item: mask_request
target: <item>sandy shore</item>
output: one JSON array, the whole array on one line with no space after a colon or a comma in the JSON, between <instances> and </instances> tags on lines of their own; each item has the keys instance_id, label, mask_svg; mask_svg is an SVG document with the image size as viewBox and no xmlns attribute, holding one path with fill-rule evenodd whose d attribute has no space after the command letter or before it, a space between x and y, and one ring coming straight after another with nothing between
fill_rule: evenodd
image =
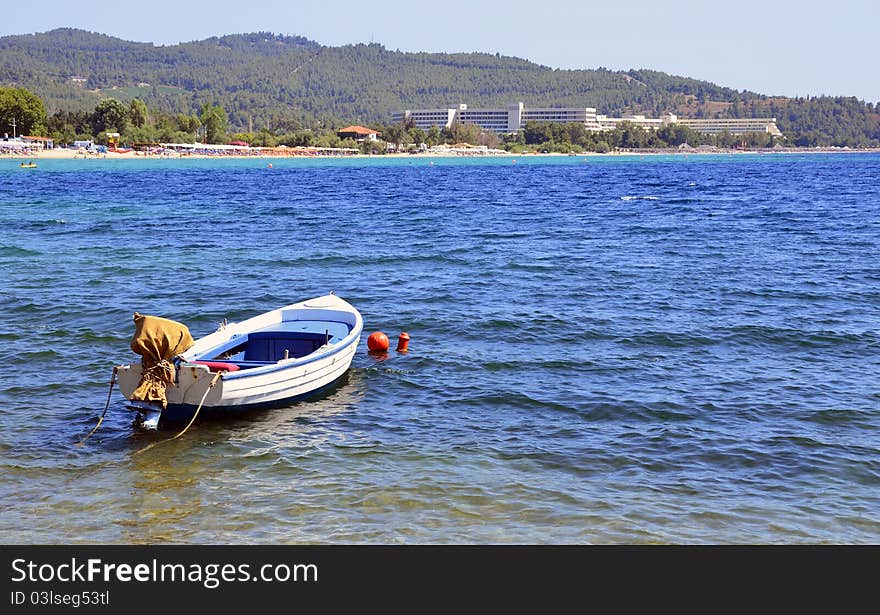
<instances>
[{"instance_id":1,"label":"sandy shore","mask_svg":"<svg viewBox=\"0 0 880 615\"><path fill-rule=\"evenodd\" d=\"M273 153L245 155L163 154L151 154L131 151L127 152L108 152L100 154L88 154L78 150L58 148L25 154L3 154L0 158L10 158L22 160L74 159L129 160L182 159L274 159L297 158L420 158L455 157L561 157L568 156L591 157L695 155L744 154L767 153L794 154L829 153L880 153L880 148L857 149L835 148L799 148L748 150L732 150L716 149L712 150L692 149L685 150L675 149L632 150L604 153L587 152L576 154L550 153L507 153L493 152L489 153L475 152L466 154L425 152L413 153L392 153L375 155L361 154L352 154L340 156L308 156L300 154L280 155Z\"/></svg>"},{"instance_id":2,"label":"sandy shore","mask_svg":"<svg viewBox=\"0 0 880 615\"><path fill-rule=\"evenodd\" d=\"M34 159L76 159L109 160L190 159L272 159L317 157L326 158L366 158L389 157L411 157L413 154L399 153L392 153L380 155L372 155L358 154L330 156L308 156L300 154L281 155L275 154L219 154L215 155L197 154L179 154L175 153L161 154L153 154L130 151L126 152L86 153L76 150L59 148L26 154L5 154L1 158L14 158L23 160Z\"/></svg>"}]
</instances>

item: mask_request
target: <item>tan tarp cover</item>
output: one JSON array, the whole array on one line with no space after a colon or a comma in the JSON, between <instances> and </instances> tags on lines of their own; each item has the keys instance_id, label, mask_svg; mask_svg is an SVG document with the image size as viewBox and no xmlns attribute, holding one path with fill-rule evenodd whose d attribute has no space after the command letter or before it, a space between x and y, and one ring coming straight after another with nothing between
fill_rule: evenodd
<instances>
[{"instance_id":1,"label":"tan tarp cover","mask_svg":"<svg viewBox=\"0 0 880 615\"><path fill-rule=\"evenodd\" d=\"M166 389L168 385L174 382L174 369L171 359L190 348L195 343L186 325L168 319L152 316L146 316L135 312L133 317L136 329L130 346L133 351L142 356L142 373L141 382L132 395L131 400L159 401L165 409L167 404Z\"/></svg>"}]
</instances>

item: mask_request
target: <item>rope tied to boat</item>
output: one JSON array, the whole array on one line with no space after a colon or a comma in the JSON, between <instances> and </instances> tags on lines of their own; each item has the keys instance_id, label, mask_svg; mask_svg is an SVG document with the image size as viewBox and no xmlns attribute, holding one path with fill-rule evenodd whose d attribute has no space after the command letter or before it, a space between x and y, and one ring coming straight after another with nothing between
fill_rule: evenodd
<instances>
[{"instance_id":1,"label":"rope tied to boat","mask_svg":"<svg viewBox=\"0 0 880 615\"><path fill-rule=\"evenodd\" d=\"M166 387L175 381L175 367L173 363L165 358L151 365L148 364L148 360L143 360L141 366L141 378L136 392L131 396L135 399L155 400L161 402L164 408L166 403L164 397Z\"/></svg>"},{"instance_id":2,"label":"rope tied to boat","mask_svg":"<svg viewBox=\"0 0 880 615\"><path fill-rule=\"evenodd\" d=\"M128 398L134 401L159 402L164 410L167 404L166 390L168 386L174 384L176 368L172 360L192 346L194 342L187 327L180 323L160 317L144 315L135 312L133 317L136 331L130 345L132 351L141 356L141 377L138 385Z\"/></svg>"},{"instance_id":3,"label":"rope tied to boat","mask_svg":"<svg viewBox=\"0 0 880 615\"><path fill-rule=\"evenodd\" d=\"M155 377L158 371L159 373L159 377L165 376L169 379L173 378L175 369L173 363L167 359L164 359L153 365L142 369L142 374L148 374Z\"/></svg>"},{"instance_id":4,"label":"rope tied to boat","mask_svg":"<svg viewBox=\"0 0 880 615\"><path fill-rule=\"evenodd\" d=\"M206 389L196 410L191 419L184 429L174 436L170 438L152 443L133 453L133 456L138 455L158 445L181 437L190 427L195 421L209 393L220 379L224 372L222 371L218 371L209 384L208 388Z\"/></svg>"},{"instance_id":5,"label":"rope tied to boat","mask_svg":"<svg viewBox=\"0 0 880 615\"><path fill-rule=\"evenodd\" d=\"M104 410L100 417L98 422L94 428L80 441L75 445L82 446L89 437L95 433L102 423L108 410L113 390L119 368L119 366L114 366L111 376L107 399Z\"/></svg>"}]
</instances>

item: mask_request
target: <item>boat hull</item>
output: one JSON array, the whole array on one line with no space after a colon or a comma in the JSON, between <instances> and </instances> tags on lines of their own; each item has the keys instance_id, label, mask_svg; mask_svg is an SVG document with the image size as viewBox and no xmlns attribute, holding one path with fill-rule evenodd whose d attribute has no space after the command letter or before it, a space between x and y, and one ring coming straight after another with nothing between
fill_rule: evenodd
<instances>
[{"instance_id":1,"label":"boat hull","mask_svg":"<svg viewBox=\"0 0 880 615\"><path fill-rule=\"evenodd\" d=\"M198 416L207 419L219 419L245 416L249 413L288 407L300 402L312 400L326 394L345 381L345 372L340 377L314 390L294 396L272 401L243 405L202 407ZM130 402L128 407L139 414L138 424L145 429L155 429L162 425L183 423L190 422L199 406L184 404L168 404L164 411L159 406L144 402L140 403Z\"/></svg>"}]
</instances>

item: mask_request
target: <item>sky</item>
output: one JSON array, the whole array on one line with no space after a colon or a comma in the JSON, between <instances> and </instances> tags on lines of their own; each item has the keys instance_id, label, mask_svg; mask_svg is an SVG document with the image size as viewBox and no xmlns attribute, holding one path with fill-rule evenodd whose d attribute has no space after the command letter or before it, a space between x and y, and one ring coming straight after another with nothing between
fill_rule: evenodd
<instances>
[{"instance_id":1,"label":"sky","mask_svg":"<svg viewBox=\"0 0 880 615\"><path fill-rule=\"evenodd\" d=\"M251 3L229 0L154 0L113 4L103 0L41 0L38 10L20 1L6 7L0 20L0 35L42 32L59 27L75 27L131 40L166 45L226 34L261 31L303 36L328 46L374 42L392 50L444 52L481 51L524 58L554 68L646 68L710 81L719 85L771 95L851 95L870 102L880 102L880 35L880 0L839 0L819 3L814 0L741 0L709 1L683 0L635 0L595 2L591 0L443 0L427 3L392 0L261 0Z\"/></svg>"}]
</instances>

